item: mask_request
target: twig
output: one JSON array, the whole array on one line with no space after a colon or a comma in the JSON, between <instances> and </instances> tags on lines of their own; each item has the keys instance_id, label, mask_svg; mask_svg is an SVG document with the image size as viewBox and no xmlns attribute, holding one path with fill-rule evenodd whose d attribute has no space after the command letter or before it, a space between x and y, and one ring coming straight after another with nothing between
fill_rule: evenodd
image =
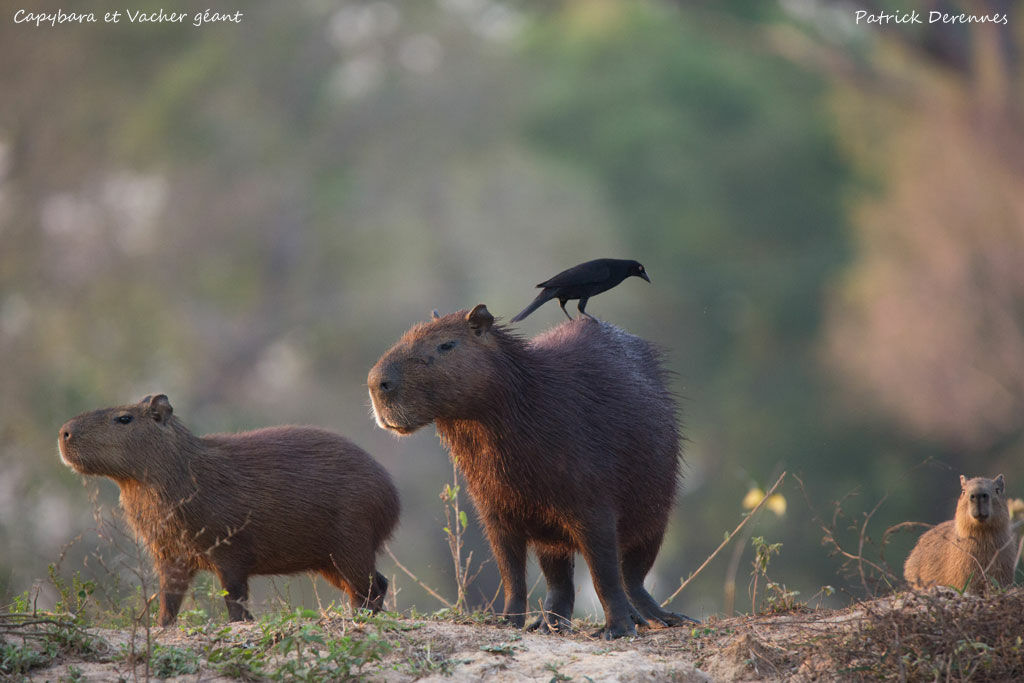
<instances>
[{"instance_id":1,"label":"twig","mask_svg":"<svg viewBox=\"0 0 1024 683\"><path fill-rule=\"evenodd\" d=\"M866 561L863 557L864 545L867 537L866 530L871 519L888 497L886 493L866 516L860 529L857 555L858 569L863 587L866 595L870 595L870 590L868 586L866 574L864 570L864 564ZM868 563L877 568L879 566L867 561Z\"/></svg>"},{"instance_id":2,"label":"twig","mask_svg":"<svg viewBox=\"0 0 1024 683\"><path fill-rule=\"evenodd\" d=\"M1014 568L1014 574L1016 571L1016 569L1021 561L1022 553L1024 553L1024 537L1022 537L1018 545L1013 566Z\"/></svg>"},{"instance_id":3,"label":"twig","mask_svg":"<svg viewBox=\"0 0 1024 683\"><path fill-rule=\"evenodd\" d=\"M761 500L704 562L685 580L681 582L681 584L671 596L661 603L661 607L665 607L684 590L687 585L704 569L735 536L756 514L783 481L787 473L784 471L779 477L775 483L765 494Z\"/></svg>"},{"instance_id":4,"label":"twig","mask_svg":"<svg viewBox=\"0 0 1024 683\"><path fill-rule=\"evenodd\" d=\"M389 545L384 545L385 549L388 554L395 563L398 568L400 569L425 590L448 608L452 608L452 604L424 583L414 574L402 564L390 549Z\"/></svg>"},{"instance_id":5,"label":"twig","mask_svg":"<svg viewBox=\"0 0 1024 683\"><path fill-rule=\"evenodd\" d=\"M852 529L858 532L859 545L858 554L854 554L844 550L835 536L834 529L838 526L843 502L853 496L855 492L847 493L834 507L831 527L827 526L816 513L808 495L804 484L798 475L794 476L816 523L823 531L823 544L830 544L834 549L832 553L837 554L848 561L857 563L857 570L866 589L866 576L863 570L865 564L878 573L881 578L891 585L890 577L895 577L887 568L864 558L863 553L867 523L881 505L881 500L866 517L864 524L860 526L851 526ZM873 595L868 590L867 595ZM927 459L922 465L928 463Z\"/></svg>"}]
</instances>

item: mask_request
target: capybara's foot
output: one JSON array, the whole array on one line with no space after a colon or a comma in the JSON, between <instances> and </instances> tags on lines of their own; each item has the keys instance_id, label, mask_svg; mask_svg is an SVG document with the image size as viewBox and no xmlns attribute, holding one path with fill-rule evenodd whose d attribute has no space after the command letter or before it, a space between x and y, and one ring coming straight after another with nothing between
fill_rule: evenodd
<instances>
[{"instance_id":1,"label":"capybara's foot","mask_svg":"<svg viewBox=\"0 0 1024 683\"><path fill-rule=\"evenodd\" d=\"M536 631L542 634L568 634L574 632L569 618L549 612L545 612L529 623L526 627L526 631Z\"/></svg>"},{"instance_id":2,"label":"capybara's foot","mask_svg":"<svg viewBox=\"0 0 1024 683\"><path fill-rule=\"evenodd\" d=\"M622 622L624 623L613 625L607 625L591 634L592 637L607 640L613 640L622 637L634 637L638 635L635 624L629 622Z\"/></svg>"},{"instance_id":3,"label":"capybara's foot","mask_svg":"<svg viewBox=\"0 0 1024 683\"><path fill-rule=\"evenodd\" d=\"M700 622L685 615L656 608L642 609L639 610L651 628L663 628L680 626L689 623L695 624Z\"/></svg>"},{"instance_id":4,"label":"capybara's foot","mask_svg":"<svg viewBox=\"0 0 1024 683\"><path fill-rule=\"evenodd\" d=\"M525 615L522 613L514 613L512 614L502 614L500 618L500 622L516 628L523 628L525 621Z\"/></svg>"},{"instance_id":5,"label":"capybara's foot","mask_svg":"<svg viewBox=\"0 0 1024 683\"><path fill-rule=\"evenodd\" d=\"M649 627L648 621L631 605L627 616L614 622L606 621L605 627L593 633L592 636L606 640L611 640L622 637L637 635L637 626L644 628Z\"/></svg>"},{"instance_id":6,"label":"capybara's foot","mask_svg":"<svg viewBox=\"0 0 1024 683\"><path fill-rule=\"evenodd\" d=\"M686 615L672 612L664 611L658 618L661 622L670 627L680 626L688 624L700 624L698 620L691 618Z\"/></svg>"},{"instance_id":7,"label":"capybara's foot","mask_svg":"<svg viewBox=\"0 0 1024 683\"><path fill-rule=\"evenodd\" d=\"M375 572L368 597L367 602L367 607L373 612L380 612L383 608L386 595L389 584L387 579L380 572Z\"/></svg>"},{"instance_id":8,"label":"capybara's foot","mask_svg":"<svg viewBox=\"0 0 1024 683\"><path fill-rule=\"evenodd\" d=\"M650 624L640 612L632 605L630 605L630 617L634 625L644 628L649 628Z\"/></svg>"}]
</instances>

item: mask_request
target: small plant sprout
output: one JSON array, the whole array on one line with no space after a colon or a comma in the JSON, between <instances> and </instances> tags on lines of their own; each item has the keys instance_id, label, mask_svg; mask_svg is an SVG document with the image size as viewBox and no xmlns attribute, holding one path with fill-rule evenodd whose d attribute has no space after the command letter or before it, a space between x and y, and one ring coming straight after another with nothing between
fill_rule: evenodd
<instances>
[{"instance_id":1,"label":"small plant sprout","mask_svg":"<svg viewBox=\"0 0 1024 683\"><path fill-rule=\"evenodd\" d=\"M468 517L466 511L461 508L459 496L461 488L458 478L457 467L453 460L453 477L451 485L446 483L440 497L444 505L445 523L444 530L454 566L457 592L456 602L450 607L460 613L467 610L467 592L469 587L481 571L482 565L471 571L473 553L469 552L463 561L464 535L468 528Z\"/></svg>"}]
</instances>

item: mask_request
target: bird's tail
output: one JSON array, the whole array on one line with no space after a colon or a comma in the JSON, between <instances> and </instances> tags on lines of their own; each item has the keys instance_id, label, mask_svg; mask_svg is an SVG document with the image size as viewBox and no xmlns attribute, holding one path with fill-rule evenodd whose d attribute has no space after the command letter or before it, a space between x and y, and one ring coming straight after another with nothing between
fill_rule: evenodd
<instances>
[{"instance_id":1,"label":"bird's tail","mask_svg":"<svg viewBox=\"0 0 1024 683\"><path fill-rule=\"evenodd\" d=\"M539 307L552 298L552 293L545 289L541 291L538 295L526 308L511 319L510 322L513 323L518 322L524 319Z\"/></svg>"}]
</instances>

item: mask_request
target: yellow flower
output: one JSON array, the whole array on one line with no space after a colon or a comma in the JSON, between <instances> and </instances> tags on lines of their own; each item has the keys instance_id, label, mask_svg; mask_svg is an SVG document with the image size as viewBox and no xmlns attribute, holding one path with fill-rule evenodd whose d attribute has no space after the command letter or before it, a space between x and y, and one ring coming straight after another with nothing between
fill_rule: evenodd
<instances>
[{"instance_id":1,"label":"yellow flower","mask_svg":"<svg viewBox=\"0 0 1024 683\"><path fill-rule=\"evenodd\" d=\"M742 502L742 507L748 510L752 509L758 505L764 497L764 491L755 486L748 491Z\"/></svg>"},{"instance_id":2,"label":"yellow flower","mask_svg":"<svg viewBox=\"0 0 1024 683\"><path fill-rule=\"evenodd\" d=\"M780 494L774 494L769 497L765 504L766 507L776 513L779 517L784 516L787 508L787 503L785 498Z\"/></svg>"},{"instance_id":3,"label":"yellow flower","mask_svg":"<svg viewBox=\"0 0 1024 683\"><path fill-rule=\"evenodd\" d=\"M757 506L764 498L765 494L763 490L755 486L748 491L742 502L743 509L751 510ZM787 507L786 499L780 494L777 493L770 496L764 505L780 517L785 514Z\"/></svg>"},{"instance_id":4,"label":"yellow flower","mask_svg":"<svg viewBox=\"0 0 1024 683\"><path fill-rule=\"evenodd\" d=\"M1015 520L1024 518L1024 500L1018 498L1008 499L1008 507L1011 520Z\"/></svg>"}]
</instances>

